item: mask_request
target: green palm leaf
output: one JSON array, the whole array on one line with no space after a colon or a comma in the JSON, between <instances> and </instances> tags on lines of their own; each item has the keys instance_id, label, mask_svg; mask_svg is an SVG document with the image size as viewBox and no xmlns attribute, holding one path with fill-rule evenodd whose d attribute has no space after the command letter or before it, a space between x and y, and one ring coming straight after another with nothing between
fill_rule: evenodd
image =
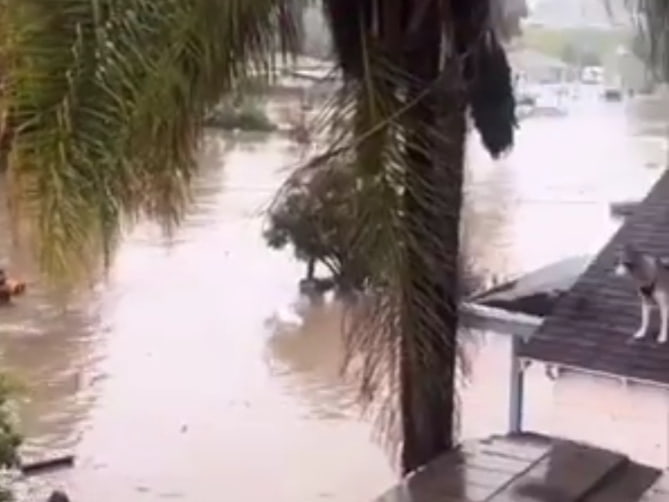
<instances>
[{"instance_id":1,"label":"green palm leaf","mask_svg":"<svg viewBox=\"0 0 669 502\"><path fill-rule=\"evenodd\" d=\"M290 45L296 35L293 13L294 2L287 0L167 0L160 2L145 0L7 0L8 80L6 107L10 110L15 134L9 167L14 206L31 222L28 235L35 240L43 269L54 279L75 279L86 276L96 264L95 257L112 253L123 219L147 215L157 219L167 227L178 221L188 195L188 182L194 170L193 154L199 141L204 112L251 75L270 75L279 32Z\"/></svg>"},{"instance_id":2,"label":"green palm leaf","mask_svg":"<svg viewBox=\"0 0 669 502\"><path fill-rule=\"evenodd\" d=\"M625 0L630 10L638 35L649 46L648 62L661 76L664 81L669 80L669 3L662 0Z\"/></svg>"}]
</instances>

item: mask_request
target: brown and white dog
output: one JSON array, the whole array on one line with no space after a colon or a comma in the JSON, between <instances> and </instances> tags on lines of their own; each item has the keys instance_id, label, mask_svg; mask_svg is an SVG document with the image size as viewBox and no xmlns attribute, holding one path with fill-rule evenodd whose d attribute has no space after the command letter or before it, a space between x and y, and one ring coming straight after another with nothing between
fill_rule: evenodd
<instances>
[{"instance_id":1,"label":"brown and white dog","mask_svg":"<svg viewBox=\"0 0 669 502\"><path fill-rule=\"evenodd\" d=\"M633 246L628 244L622 248L615 271L617 275L629 276L633 281L639 294L641 311L641 323L639 329L631 336L635 339L640 339L646 336L649 329L651 312L653 307L657 307L660 315L660 328L657 339L657 343L666 343L669 335L669 263L657 257L641 252Z\"/></svg>"}]
</instances>

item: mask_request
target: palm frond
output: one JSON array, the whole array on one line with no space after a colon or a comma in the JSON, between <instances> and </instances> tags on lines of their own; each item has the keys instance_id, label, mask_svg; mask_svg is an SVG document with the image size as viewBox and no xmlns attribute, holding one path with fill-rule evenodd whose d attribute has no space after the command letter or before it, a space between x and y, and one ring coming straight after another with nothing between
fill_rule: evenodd
<instances>
[{"instance_id":1,"label":"palm frond","mask_svg":"<svg viewBox=\"0 0 669 502\"><path fill-rule=\"evenodd\" d=\"M92 267L101 250L108 257L113 250L123 219L146 215L159 220L168 227L178 221L188 196L188 182L195 168L193 157L199 139L205 111L251 74L269 75L280 32L289 42L296 33L291 0L167 0L159 2L148 0L7 0L9 69L9 86L5 105L12 115L15 135L10 160L10 177L14 204L30 223L30 236L35 239L43 269L53 278L75 278Z\"/></svg>"},{"instance_id":2,"label":"palm frond","mask_svg":"<svg viewBox=\"0 0 669 502\"><path fill-rule=\"evenodd\" d=\"M634 24L637 30L637 35L641 40L644 46L648 47L647 62L661 77L665 81L669 81L669 3L663 0L625 0L631 13Z\"/></svg>"},{"instance_id":3,"label":"palm frond","mask_svg":"<svg viewBox=\"0 0 669 502\"><path fill-rule=\"evenodd\" d=\"M457 337L458 265L466 112L470 110L493 156L511 145L514 124L513 101L505 56L496 42L486 2L376 0L326 0L324 10L332 28L334 47L344 79L339 95L325 107L320 123L329 134L328 150L311 161L307 169L319 169L326 159L328 166L352 167L358 179L347 240L351 250L373 264L365 293L353 303L346 322L347 364L360 377L362 397L382 411L381 422L390 441L402 439L402 467L409 471L453 445L455 430L457 356L460 350Z\"/></svg>"}]
</instances>

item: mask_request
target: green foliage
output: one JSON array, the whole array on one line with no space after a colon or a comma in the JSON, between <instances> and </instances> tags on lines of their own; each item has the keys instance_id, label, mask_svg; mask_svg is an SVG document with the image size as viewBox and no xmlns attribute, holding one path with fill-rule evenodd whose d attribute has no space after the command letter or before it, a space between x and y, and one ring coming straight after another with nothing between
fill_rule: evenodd
<instances>
[{"instance_id":1,"label":"green foliage","mask_svg":"<svg viewBox=\"0 0 669 502\"><path fill-rule=\"evenodd\" d=\"M108 257L113 251L123 222L143 216L154 218L169 228L180 220L188 194L188 183L195 167L193 155L199 141L205 113L252 76L268 76L277 45L277 30L289 43L294 32L291 0L88 0L5 0L9 86L5 101L16 132L8 170L13 206L29 225L27 237L36 244L42 268L52 279L84 279L94 268L101 253Z\"/></svg>"},{"instance_id":2,"label":"green foliage","mask_svg":"<svg viewBox=\"0 0 669 502\"><path fill-rule=\"evenodd\" d=\"M362 198L357 176L352 166L329 161L322 166L306 171L300 171L283 186L267 214L267 227L264 232L264 237L269 247L280 250L291 245L298 260L308 263L313 260L323 263L331 274L336 285L342 288L363 291L366 285L373 284L380 285L377 276L379 271L374 269L365 249L356 245L354 231L359 224L356 213L370 197L381 197L368 190L366 199ZM464 297L480 288L480 277L476 275L467 261L471 235L464 231L462 243L463 252L460 256L460 280ZM476 215L468 208L463 208L463 226L470 227L476 225ZM394 201L391 196L386 202Z\"/></svg>"},{"instance_id":3,"label":"green foliage","mask_svg":"<svg viewBox=\"0 0 669 502\"><path fill-rule=\"evenodd\" d=\"M276 249L281 249L291 244L298 259L308 262L312 260L320 261L327 267L340 287L360 289L370 273L369 265L352 244L353 235L351 231L355 224L355 212L358 201L355 172L348 166L331 163L306 175L293 177L282 189L268 215L269 226L264 233L265 238L270 246Z\"/></svg>"}]
</instances>

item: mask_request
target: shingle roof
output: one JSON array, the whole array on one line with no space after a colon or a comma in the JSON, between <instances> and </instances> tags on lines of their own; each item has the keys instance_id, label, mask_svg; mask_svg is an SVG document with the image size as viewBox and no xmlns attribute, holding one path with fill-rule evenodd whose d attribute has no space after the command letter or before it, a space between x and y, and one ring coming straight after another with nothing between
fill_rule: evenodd
<instances>
[{"instance_id":1,"label":"shingle roof","mask_svg":"<svg viewBox=\"0 0 669 502\"><path fill-rule=\"evenodd\" d=\"M570 291L558 301L552 313L527 343L520 350L520 355L528 358L669 385L669 344L660 345L655 340L658 327L657 314L653 312L650 332L645 339L631 341L630 336L639 328L640 318L639 300L630 279L613 275L618 251L624 243L632 243L641 251L660 257L669 257L669 171L658 181L645 199L576 282Z\"/></svg>"},{"instance_id":2,"label":"shingle roof","mask_svg":"<svg viewBox=\"0 0 669 502\"><path fill-rule=\"evenodd\" d=\"M592 256L583 255L568 258L541 268L496 286L488 290L470 297L468 301L482 305L501 309L515 313L522 313L544 318L551 313L559 298L568 292L587 267L592 260Z\"/></svg>"}]
</instances>

